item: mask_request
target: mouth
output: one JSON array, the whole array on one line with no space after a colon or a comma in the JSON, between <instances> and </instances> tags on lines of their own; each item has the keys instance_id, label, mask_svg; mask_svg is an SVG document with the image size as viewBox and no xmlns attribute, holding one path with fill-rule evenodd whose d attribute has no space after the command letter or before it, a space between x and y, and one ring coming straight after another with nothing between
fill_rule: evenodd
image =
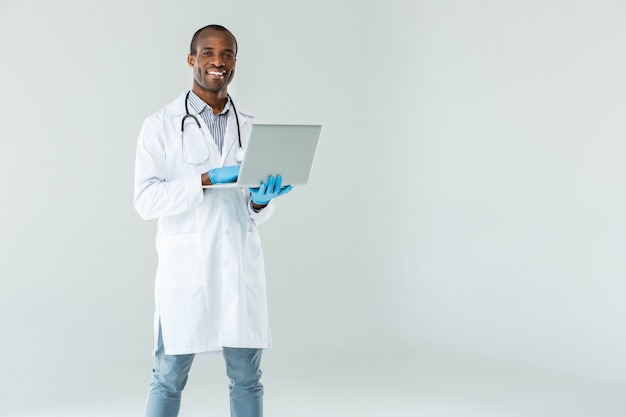
<instances>
[{"instance_id":1,"label":"mouth","mask_svg":"<svg viewBox=\"0 0 626 417\"><path fill-rule=\"evenodd\" d=\"M210 78L217 79L223 79L226 73L226 71L224 70L209 70L205 72L207 73Z\"/></svg>"}]
</instances>

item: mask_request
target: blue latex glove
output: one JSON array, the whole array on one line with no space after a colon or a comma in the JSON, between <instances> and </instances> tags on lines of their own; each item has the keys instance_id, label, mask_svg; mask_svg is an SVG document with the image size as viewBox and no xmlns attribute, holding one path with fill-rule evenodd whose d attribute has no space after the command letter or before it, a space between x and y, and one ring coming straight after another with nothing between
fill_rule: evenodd
<instances>
[{"instance_id":1,"label":"blue latex glove","mask_svg":"<svg viewBox=\"0 0 626 417\"><path fill-rule=\"evenodd\" d=\"M239 164L234 166L229 166L217 168L212 169L208 171L208 175L211 181L211 183L215 184L235 182L238 177L240 169Z\"/></svg>"},{"instance_id":2,"label":"blue latex glove","mask_svg":"<svg viewBox=\"0 0 626 417\"><path fill-rule=\"evenodd\" d=\"M259 205L267 205L272 199L283 195L291 191L292 187L290 184L281 188L282 178L279 174L275 179L272 175L268 177L267 183L262 182L258 188L249 188L251 195L252 202Z\"/></svg>"}]
</instances>

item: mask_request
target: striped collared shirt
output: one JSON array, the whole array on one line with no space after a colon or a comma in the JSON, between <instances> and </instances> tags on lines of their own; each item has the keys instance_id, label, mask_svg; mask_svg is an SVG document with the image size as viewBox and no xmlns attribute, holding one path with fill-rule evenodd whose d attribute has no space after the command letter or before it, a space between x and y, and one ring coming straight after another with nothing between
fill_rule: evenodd
<instances>
[{"instance_id":1,"label":"striped collared shirt","mask_svg":"<svg viewBox=\"0 0 626 417\"><path fill-rule=\"evenodd\" d=\"M189 102L194 111L198 114L200 114L208 127L220 152L222 152L228 117L228 112L231 107L230 97L227 102L223 109L219 114L215 115L212 108L202 100L191 90L189 97Z\"/></svg>"}]
</instances>

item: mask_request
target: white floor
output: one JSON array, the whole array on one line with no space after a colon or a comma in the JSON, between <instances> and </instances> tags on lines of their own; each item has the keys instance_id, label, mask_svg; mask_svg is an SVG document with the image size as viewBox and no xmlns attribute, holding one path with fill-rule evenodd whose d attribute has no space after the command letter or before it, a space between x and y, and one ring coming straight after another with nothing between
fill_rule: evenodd
<instances>
[{"instance_id":1,"label":"white floor","mask_svg":"<svg viewBox=\"0 0 626 417\"><path fill-rule=\"evenodd\" d=\"M372 416L479 417L626 417L626 386L540 378L494 368L491 364L464 359L401 354L387 355L315 355L299 357L272 349L266 352L264 359L265 415L269 417L367 417ZM114 416L119 417L142 416L150 371L136 367L120 371L110 370L89 376L71 375L34 381L23 381L10 387L1 387L0 417L95 417ZM227 387L221 357L201 356L196 359L183 399L180 417L229 416Z\"/></svg>"}]
</instances>

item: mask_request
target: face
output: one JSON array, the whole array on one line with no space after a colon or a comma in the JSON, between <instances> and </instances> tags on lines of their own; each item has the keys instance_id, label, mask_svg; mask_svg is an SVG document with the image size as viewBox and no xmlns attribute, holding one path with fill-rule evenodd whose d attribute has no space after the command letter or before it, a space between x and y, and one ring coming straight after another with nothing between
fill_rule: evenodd
<instances>
[{"instance_id":1,"label":"face","mask_svg":"<svg viewBox=\"0 0 626 417\"><path fill-rule=\"evenodd\" d=\"M196 51L196 55L188 54L188 65L193 68L194 86L203 90L207 93L212 93L219 96L227 94L227 87L234 77L236 60L236 45L235 40L229 32L215 30L213 29L206 29L197 36Z\"/></svg>"}]
</instances>

